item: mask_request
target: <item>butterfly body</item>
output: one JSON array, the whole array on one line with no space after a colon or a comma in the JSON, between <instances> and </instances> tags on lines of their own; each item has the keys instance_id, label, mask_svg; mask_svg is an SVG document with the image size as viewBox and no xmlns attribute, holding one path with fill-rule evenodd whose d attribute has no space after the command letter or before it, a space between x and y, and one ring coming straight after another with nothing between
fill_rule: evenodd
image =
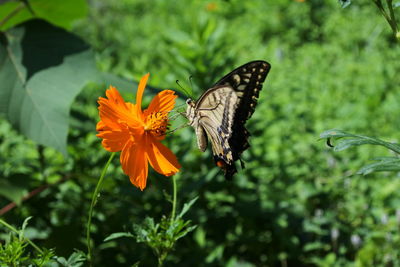
<instances>
[{"instance_id":1,"label":"butterfly body","mask_svg":"<svg viewBox=\"0 0 400 267\"><path fill-rule=\"evenodd\" d=\"M215 162L217 166L224 170L225 176L229 180L236 172L235 161L240 160L240 154L249 147L248 138L250 135L245 126L245 122L250 118L254 111L257 103L257 99L263 83L270 69L270 64L264 61L252 61L232 71L217 82L213 87L209 89L196 101L188 99L186 115L190 125L194 128L196 133L198 146L201 151L206 151L208 140L210 140Z\"/></svg>"}]
</instances>

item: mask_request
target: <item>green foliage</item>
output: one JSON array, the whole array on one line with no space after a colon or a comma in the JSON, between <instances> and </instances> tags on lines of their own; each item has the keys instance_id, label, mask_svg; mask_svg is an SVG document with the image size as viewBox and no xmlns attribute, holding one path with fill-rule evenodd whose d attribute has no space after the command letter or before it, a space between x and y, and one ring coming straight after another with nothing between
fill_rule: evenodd
<instances>
[{"instance_id":1,"label":"green foliage","mask_svg":"<svg viewBox=\"0 0 400 267\"><path fill-rule=\"evenodd\" d=\"M10 236L10 241L6 242L4 246L0 244L0 262L5 265L3 266L16 266L20 265L21 262L25 262L25 261L30 258L26 256L24 257L21 255L23 254L25 247L29 244L21 242L18 238L14 236Z\"/></svg>"},{"instance_id":2,"label":"green foliage","mask_svg":"<svg viewBox=\"0 0 400 267\"><path fill-rule=\"evenodd\" d=\"M398 228L400 223L399 219L399 210L396 210L396 219L389 219L385 213L381 219L382 223L379 228L376 229L373 234L369 235L363 247L358 251L355 266L376 266L377 264L398 266L400 263L400 254L391 248L400 246L400 238L397 234ZM329 130L321 134L321 138L327 138L328 144L332 138L341 140L334 146L334 151L339 151L363 145L375 145L384 147L394 152L396 156L392 157L381 157L373 159L375 162L363 167L356 173L366 175L374 172L387 171L397 173L400 171L400 160L399 156L400 152L400 144L396 143L388 142L372 137L347 133L339 130ZM388 195L392 194L394 192L393 185L394 183L399 184L397 180L385 189Z\"/></svg>"},{"instance_id":3,"label":"green foliage","mask_svg":"<svg viewBox=\"0 0 400 267\"><path fill-rule=\"evenodd\" d=\"M77 251L71 254L68 259L56 256L53 249L39 248L30 240L25 237L25 233L27 228L28 222L32 217L28 217L24 222L20 230L16 229L4 221L0 219L1 224L10 230L9 236L5 241L4 245L0 243L0 267L7 266L7 267L16 266L34 266L36 267L49 266L78 267L82 266L84 261L86 261L86 256L82 251ZM33 256L27 249L29 244L31 246L37 251Z\"/></svg>"},{"instance_id":4,"label":"green foliage","mask_svg":"<svg viewBox=\"0 0 400 267\"><path fill-rule=\"evenodd\" d=\"M68 267L78 267L83 266L83 264L86 260L86 255L81 251L76 251L69 256L67 260L63 257L56 257L56 259L55 259L61 266Z\"/></svg>"},{"instance_id":5,"label":"green foliage","mask_svg":"<svg viewBox=\"0 0 400 267\"><path fill-rule=\"evenodd\" d=\"M176 218L168 218L164 215L159 223L155 223L153 218L147 217L144 220L142 224L133 224L133 234L128 232L118 233L114 233L105 239L104 241L109 241L117 238L126 237L135 238L137 243L144 243L152 249L158 260L158 265L162 266L169 253L173 250L175 244L178 240L194 230L198 226L192 225L190 220L185 221L182 216L188 212L191 206L196 202L197 198L192 200L191 202L185 203L181 211Z\"/></svg>"},{"instance_id":6,"label":"green foliage","mask_svg":"<svg viewBox=\"0 0 400 267\"><path fill-rule=\"evenodd\" d=\"M45 249L40 249L29 240L25 238L24 233L30 219L30 216L24 221L20 230L15 229L3 221L1 221L1 224L8 227L13 232L10 232L9 237L6 241L4 245L0 243L0 266L34 266L41 267L50 262L52 257L54 256L54 251ZM27 245L32 245L37 251L36 255L32 256L26 251Z\"/></svg>"},{"instance_id":7,"label":"green foliage","mask_svg":"<svg viewBox=\"0 0 400 267\"><path fill-rule=\"evenodd\" d=\"M97 65L105 74L100 77L105 86L89 85L81 91L72 105L67 149L70 157L65 159L49 147L40 148L13 130L5 118L0 120L0 163L1 185L14 186L0 191L2 208L25 195L30 198L3 215L9 222L15 224L29 216L35 216L25 234L42 247L55 248L57 255L67 260L75 248L84 250L86 241L83 237L91 195L108 155L101 147L94 129L98 120L97 99L110 83L124 89L125 99L132 99L136 85L133 81L149 71L151 86L175 89L178 78L184 86L189 76L193 75L193 95L198 96L224 74L241 64L256 59L264 59L271 63L272 69L261 93L257 108L247 126L252 135L250 139L251 148L243 154L247 169L240 170L232 182L227 182L214 164L209 149L204 154L198 150L192 129L186 128L175 132L164 141L177 155L182 166L178 197L182 203L199 195L196 205L184 216L198 227L176 243L164 265L173 266L398 266L400 182L393 172L378 172L374 170L395 168L397 161L387 147L356 145L373 141L357 136L343 138L352 148L335 154L318 139L319 133L335 127L390 141L388 145L398 143L400 99L398 77L400 48L393 40L392 32L372 2L354 1L343 10L337 2L279 0L275 1L186 1L105 0L90 2L89 17L77 23L73 31L93 47ZM144 243L132 242L132 238L104 241L105 236L120 232L134 224L139 225L156 239L170 227L154 220L155 232L143 224L143 218L159 218L170 211L170 203L165 201L162 191L171 191L170 180L150 170L148 186L143 193L135 189L120 169L119 159L114 159L103 185L94 214L91 236L94 244L95 266L125 266L140 261L141 266L152 266L156 262L153 253ZM377 159L369 169L359 171L368 176L356 175L361 166L373 157ZM57 82L58 88L64 88L64 82L76 79L70 76ZM173 122L173 129L183 123L182 119ZM0 94L10 89L1 85ZM51 71L48 67L33 75ZM177 102L184 105L186 95ZM17 33L22 27L9 30ZM47 189L35 194L43 186Z\"/></svg>"},{"instance_id":8,"label":"green foliage","mask_svg":"<svg viewBox=\"0 0 400 267\"><path fill-rule=\"evenodd\" d=\"M396 172L400 171L400 160L399 156L400 152L400 144L383 141L379 139L371 137L361 135L357 135L348 133L338 130L328 130L320 135L321 138L326 138L328 143L329 144L331 138L337 138L341 141L334 145L334 151L341 151L349 148L367 144L372 145L376 145L384 147L394 152L397 155L394 157L380 157L373 160L377 162L365 166L358 171L358 174L362 174L365 175L373 172L380 171L389 171ZM344 140L339 138L347 138Z\"/></svg>"}]
</instances>

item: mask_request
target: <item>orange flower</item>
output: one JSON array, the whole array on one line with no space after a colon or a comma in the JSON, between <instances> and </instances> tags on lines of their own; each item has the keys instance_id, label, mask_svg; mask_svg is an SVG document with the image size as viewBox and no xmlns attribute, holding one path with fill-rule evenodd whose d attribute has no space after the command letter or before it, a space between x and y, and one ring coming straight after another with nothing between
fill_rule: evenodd
<instances>
[{"instance_id":1,"label":"orange flower","mask_svg":"<svg viewBox=\"0 0 400 267\"><path fill-rule=\"evenodd\" d=\"M107 98L99 97L99 110L100 120L97 125L98 137L102 138L102 146L107 150L111 152L121 151L120 160L124 173L129 175L131 183L142 190L146 187L146 183L148 174L148 162L158 173L168 176L172 175L179 171L180 166L174 154L165 146L160 141L164 139L168 125L168 113L174 108L176 96L172 90L163 90L154 97L148 108L142 111L141 107L142 97L149 75L149 73L142 77L137 91L136 104L125 102L115 87L111 86L106 91Z\"/></svg>"}]
</instances>

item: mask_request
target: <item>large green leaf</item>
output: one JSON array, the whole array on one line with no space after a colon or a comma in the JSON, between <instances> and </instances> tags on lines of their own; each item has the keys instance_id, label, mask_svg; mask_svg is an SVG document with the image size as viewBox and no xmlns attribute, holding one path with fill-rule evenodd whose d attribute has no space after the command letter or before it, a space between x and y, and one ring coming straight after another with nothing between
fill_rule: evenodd
<instances>
[{"instance_id":1,"label":"large green leaf","mask_svg":"<svg viewBox=\"0 0 400 267\"><path fill-rule=\"evenodd\" d=\"M66 29L71 29L73 20L85 17L87 12L87 5L86 0L67 0L69 1L61 0L27 0L21 1L8 1L0 5L0 31L4 31L20 23L33 18L39 18L44 19L53 24Z\"/></svg>"},{"instance_id":2,"label":"large green leaf","mask_svg":"<svg viewBox=\"0 0 400 267\"><path fill-rule=\"evenodd\" d=\"M66 143L68 127L69 108L74 98L88 81L97 79L93 54L85 43L80 39L62 29L53 26L41 20L33 20L7 32L1 36L0 45L0 112L5 113L9 121L19 130L28 137L41 144L54 147L66 156Z\"/></svg>"}]
</instances>

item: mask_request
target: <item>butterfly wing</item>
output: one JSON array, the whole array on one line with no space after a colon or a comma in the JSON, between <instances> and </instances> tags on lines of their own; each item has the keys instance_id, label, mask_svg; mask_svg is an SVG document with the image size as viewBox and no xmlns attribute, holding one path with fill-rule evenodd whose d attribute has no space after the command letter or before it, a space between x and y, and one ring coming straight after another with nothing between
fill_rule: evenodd
<instances>
[{"instance_id":1,"label":"butterfly wing","mask_svg":"<svg viewBox=\"0 0 400 267\"><path fill-rule=\"evenodd\" d=\"M229 140L232 135L232 130L234 114L237 107L237 102L238 98L236 92L229 86L217 86L206 91L195 104L188 106L187 115L189 120L189 124L195 128L199 149L203 151L206 149L208 139L211 143L214 157L216 164L225 170L225 166L233 166L233 156L232 151L229 145Z\"/></svg>"},{"instance_id":2,"label":"butterfly wing","mask_svg":"<svg viewBox=\"0 0 400 267\"><path fill-rule=\"evenodd\" d=\"M230 73L226 75L213 86L229 86L233 88L237 94L238 100L232 127L232 135L229 140L229 144L232 150L234 161L238 160L243 151L249 147L248 139L250 135L245 126L246 121L251 117L257 104L257 100L263 84L271 68L270 64L264 61L252 61L237 68Z\"/></svg>"},{"instance_id":3,"label":"butterfly wing","mask_svg":"<svg viewBox=\"0 0 400 267\"><path fill-rule=\"evenodd\" d=\"M217 165L224 170L226 179L231 179L233 175L237 172L234 162L240 160L240 156L249 146L248 139L250 135L245 126L246 121L251 117L254 112L262 85L271 67L270 64L264 61L252 61L237 68L225 76L203 94L196 103L190 100L188 103L187 116L189 120L189 124L195 128L199 147L203 152L206 148L208 139L211 141L214 159Z\"/></svg>"}]
</instances>

